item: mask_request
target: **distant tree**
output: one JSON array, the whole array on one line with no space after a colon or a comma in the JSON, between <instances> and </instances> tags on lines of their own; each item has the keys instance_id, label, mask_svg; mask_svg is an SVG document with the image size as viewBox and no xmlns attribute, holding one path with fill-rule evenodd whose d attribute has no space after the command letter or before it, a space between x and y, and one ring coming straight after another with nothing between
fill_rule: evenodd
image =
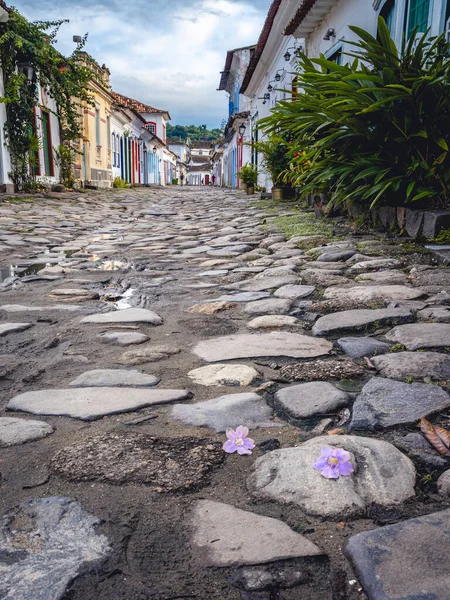
<instances>
[{"instance_id":1,"label":"distant tree","mask_svg":"<svg viewBox=\"0 0 450 600\"><path fill-rule=\"evenodd\" d=\"M184 126L167 124L167 136L170 138L180 138L185 141L188 137L192 140L196 140L213 141L220 138L223 133L223 128L216 128L209 130L205 124L199 125L188 125Z\"/></svg>"}]
</instances>

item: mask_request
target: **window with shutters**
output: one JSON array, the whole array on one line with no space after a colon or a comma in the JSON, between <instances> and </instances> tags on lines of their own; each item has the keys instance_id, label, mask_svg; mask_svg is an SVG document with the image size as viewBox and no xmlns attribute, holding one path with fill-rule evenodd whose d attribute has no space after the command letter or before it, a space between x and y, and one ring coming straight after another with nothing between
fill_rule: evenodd
<instances>
[{"instance_id":1,"label":"window with shutters","mask_svg":"<svg viewBox=\"0 0 450 600\"><path fill-rule=\"evenodd\" d=\"M428 22L430 6L430 0L409 0L408 23L407 27L408 37L409 38L417 26L418 32L422 33L426 31L428 27Z\"/></svg>"},{"instance_id":2,"label":"window with shutters","mask_svg":"<svg viewBox=\"0 0 450 600\"><path fill-rule=\"evenodd\" d=\"M42 142L44 154L44 167L45 175L49 176L53 176L54 174L53 151L52 146L51 132L50 121L50 115L47 111L42 111L41 117L42 127Z\"/></svg>"},{"instance_id":3,"label":"window with shutters","mask_svg":"<svg viewBox=\"0 0 450 600\"><path fill-rule=\"evenodd\" d=\"M100 110L96 108L95 113L95 122L96 140L96 144L97 146L101 146L101 142L100 121Z\"/></svg>"}]
</instances>

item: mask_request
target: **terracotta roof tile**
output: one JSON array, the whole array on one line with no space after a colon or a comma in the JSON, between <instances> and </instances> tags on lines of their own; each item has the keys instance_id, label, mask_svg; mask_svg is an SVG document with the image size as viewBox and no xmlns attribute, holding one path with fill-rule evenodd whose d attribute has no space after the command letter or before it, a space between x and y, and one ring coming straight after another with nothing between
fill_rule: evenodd
<instances>
[{"instance_id":1,"label":"terracotta roof tile","mask_svg":"<svg viewBox=\"0 0 450 600\"><path fill-rule=\"evenodd\" d=\"M157 113L168 114L170 119L170 116L167 110L158 109L134 99L115 92L111 92L113 97L117 103L121 106L132 109L139 113Z\"/></svg>"},{"instance_id":2,"label":"terracotta roof tile","mask_svg":"<svg viewBox=\"0 0 450 600\"><path fill-rule=\"evenodd\" d=\"M284 35L291 35L294 33L317 1L318 0L302 0L296 13L292 20L288 24L284 31Z\"/></svg>"},{"instance_id":3,"label":"terracotta roof tile","mask_svg":"<svg viewBox=\"0 0 450 600\"><path fill-rule=\"evenodd\" d=\"M205 172L210 170L211 168L211 163L206 164L208 165L189 166L188 167L188 172Z\"/></svg>"},{"instance_id":4,"label":"terracotta roof tile","mask_svg":"<svg viewBox=\"0 0 450 600\"><path fill-rule=\"evenodd\" d=\"M192 140L192 148L197 149L208 149L211 147L212 143L211 141L201 140Z\"/></svg>"},{"instance_id":5,"label":"terracotta roof tile","mask_svg":"<svg viewBox=\"0 0 450 600\"><path fill-rule=\"evenodd\" d=\"M276 16L282 1L283 0L274 0L270 8L263 28L254 52L249 64L241 86L240 93L245 93L246 90L250 82L257 65L263 52L272 28Z\"/></svg>"}]
</instances>

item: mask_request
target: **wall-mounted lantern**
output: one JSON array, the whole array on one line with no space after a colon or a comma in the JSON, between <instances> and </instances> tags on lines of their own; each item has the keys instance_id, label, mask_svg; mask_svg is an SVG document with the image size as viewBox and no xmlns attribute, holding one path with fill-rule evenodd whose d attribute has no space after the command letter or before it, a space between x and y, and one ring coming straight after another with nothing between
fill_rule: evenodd
<instances>
[{"instance_id":1,"label":"wall-mounted lantern","mask_svg":"<svg viewBox=\"0 0 450 600\"><path fill-rule=\"evenodd\" d=\"M323 40L328 41L332 38L336 37L335 30L336 29L330 28L329 28L326 33L323 39Z\"/></svg>"}]
</instances>

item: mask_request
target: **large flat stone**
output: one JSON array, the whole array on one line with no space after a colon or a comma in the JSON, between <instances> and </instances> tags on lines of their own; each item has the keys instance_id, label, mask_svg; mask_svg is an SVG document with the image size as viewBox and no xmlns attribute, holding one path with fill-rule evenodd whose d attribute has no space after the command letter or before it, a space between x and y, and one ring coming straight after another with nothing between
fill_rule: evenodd
<instances>
[{"instance_id":1,"label":"large flat stone","mask_svg":"<svg viewBox=\"0 0 450 600\"><path fill-rule=\"evenodd\" d=\"M346 261L357 253L357 251L353 249L347 249L349 250L341 249L342 250L337 249L333 250L324 248L324 252L317 258L317 261L322 262L331 262Z\"/></svg>"},{"instance_id":2,"label":"large flat stone","mask_svg":"<svg viewBox=\"0 0 450 600\"><path fill-rule=\"evenodd\" d=\"M241 292L243 293L230 294L224 295L218 298L211 301L212 302L235 302L239 303L250 302L264 299L270 297L270 292Z\"/></svg>"},{"instance_id":3,"label":"large flat stone","mask_svg":"<svg viewBox=\"0 0 450 600\"><path fill-rule=\"evenodd\" d=\"M364 282L368 281L375 282L379 283L383 285L402 285L408 283L408 277L403 271L392 269L393 270L381 271L375 271L371 272L363 273L355 277L355 280Z\"/></svg>"},{"instance_id":4,"label":"large flat stone","mask_svg":"<svg viewBox=\"0 0 450 600\"><path fill-rule=\"evenodd\" d=\"M149 323L153 325L161 325L163 321L161 317L154 312L146 309L138 308L128 308L128 309L113 311L105 313L100 313L86 316L81 319L81 323L109 324L126 323Z\"/></svg>"},{"instance_id":5,"label":"large flat stone","mask_svg":"<svg viewBox=\"0 0 450 600\"><path fill-rule=\"evenodd\" d=\"M39 415L55 415L66 416L90 421L109 415L138 410L147 406L183 400L189 397L189 391L185 390L155 389L150 390L144 389L119 389L111 387L92 387L88 388L52 389L26 392L18 395L9 401L7 408L11 410L17 410Z\"/></svg>"},{"instance_id":6,"label":"large flat stone","mask_svg":"<svg viewBox=\"0 0 450 600\"><path fill-rule=\"evenodd\" d=\"M352 273L358 273L365 272L371 270L375 270L382 269L399 266L401 264L399 260L391 258L379 258L377 259L369 260L354 264L350 267L349 272Z\"/></svg>"},{"instance_id":7,"label":"large flat stone","mask_svg":"<svg viewBox=\"0 0 450 600\"><path fill-rule=\"evenodd\" d=\"M342 519L362 513L374 502L383 506L395 505L414 495L415 470L411 461L392 445L386 442L370 438L342 435L316 437L296 447L276 450L268 453L257 459L254 464L253 471L247 482L249 488L257 499L296 504L309 514L318 516ZM341 448L349 452L355 471L351 476L332 480L325 478L312 467L324 446Z\"/></svg>"},{"instance_id":8,"label":"large flat stone","mask_svg":"<svg viewBox=\"0 0 450 600\"><path fill-rule=\"evenodd\" d=\"M344 547L344 553L353 565L364 590L369 600L448 600L450 587L450 571L449 567L450 545L450 509L407 520L352 536Z\"/></svg>"},{"instance_id":9,"label":"large flat stone","mask_svg":"<svg viewBox=\"0 0 450 600\"><path fill-rule=\"evenodd\" d=\"M195 437L177 437L161 438L130 431L112 431L90 436L62 449L51 459L50 468L53 473L67 480L75 482L97 481L116 485L141 484L153 486L159 492L170 492L198 487L202 484L211 470L220 466L226 457L221 442Z\"/></svg>"},{"instance_id":10,"label":"large flat stone","mask_svg":"<svg viewBox=\"0 0 450 600\"><path fill-rule=\"evenodd\" d=\"M170 414L172 419L191 425L200 427L204 426L209 427L218 432L224 432L228 427L235 428L240 425L244 425L250 428L273 426L277 424L271 421L272 410L258 394L252 393L238 393L225 395L209 400L186 405L176 404Z\"/></svg>"},{"instance_id":11,"label":"large flat stone","mask_svg":"<svg viewBox=\"0 0 450 600\"><path fill-rule=\"evenodd\" d=\"M338 332L352 331L367 328L371 326L377 326L408 321L413 319L413 315L408 309L400 308L386 308L384 309L359 309L343 311L329 314L319 318L312 328L313 334L317 336L331 334Z\"/></svg>"},{"instance_id":12,"label":"large flat stone","mask_svg":"<svg viewBox=\"0 0 450 600\"><path fill-rule=\"evenodd\" d=\"M334 286L349 284L352 280L339 274L335 274L333 271L325 270L321 270L321 268L307 268L301 272L302 280L306 283L311 285Z\"/></svg>"},{"instance_id":13,"label":"large flat stone","mask_svg":"<svg viewBox=\"0 0 450 600\"><path fill-rule=\"evenodd\" d=\"M299 277L291 275L286 276L282 276L261 278L256 279L256 278L242 282L226 285L226 289L231 289L243 291L252 291L250 292L264 291L272 289L277 289L286 285L291 284L295 285L299 283Z\"/></svg>"},{"instance_id":14,"label":"large flat stone","mask_svg":"<svg viewBox=\"0 0 450 600\"><path fill-rule=\"evenodd\" d=\"M361 358L365 356L371 356L385 353L391 348L391 344L386 343L370 337L345 337L337 340L337 344L342 348L347 355L353 358Z\"/></svg>"},{"instance_id":15,"label":"large flat stone","mask_svg":"<svg viewBox=\"0 0 450 600\"><path fill-rule=\"evenodd\" d=\"M54 289L49 295L50 299L57 300L73 303L99 299L99 295L98 292L95 292L81 288L77 288L69 289Z\"/></svg>"},{"instance_id":16,"label":"large flat stone","mask_svg":"<svg viewBox=\"0 0 450 600\"><path fill-rule=\"evenodd\" d=\"M0 323L0 337L4 336L10 333L15 333L24 331L33 326L31 323Z\"/></svg>"},{"instance_id":17,"label":"large flat stone","mask_svg":"<svg viewBox=\"0 0 450 600\"><path fill-rule=\"evenodd\" d=\"M432 307L425 308L419 311L417 315L420 320L430 320L435 323L450 323L450 307L442 306L430 306Z\"/></svg>"},{"instance_id":18,"label":"large flat stone","mask_svg":"<svg viewBox=\"0 0 450 600\"><path fill-rule=\"evenodd\" d=\"M73 312L84 310L84 307L76 305L67 306L65 305L57 305L37 306L33 306L14 304L9 304L0 306L0 310L10 313L23 312L51 312L56 310L60 310L64 311Z\"/></svg>"},{"instance_id":19,"label":"large flat stone","mask_svg":"<svg viewBox=\"0 0 450 600\"><path fill-rule=\"evenodd\" d=\"M373 364L380 373L381 376L396 379L404 379L407 377L412 377L416 379L421 379L428 376L440 380L446 380L450 379L450 355L433 352L401 352L397 353L393 353L382 356L376 356L371 359Z\"/></svg>"},{"instance_id":20,"label":"large flat stone","mask_svg":"<svg viewBox=\"0 0 450 600\"><path fill-rule=\"evenodd\" d=\"M4 447L22 444L23 443L40 439L45 437L53 433L54 429L52 426L42 421L29 420L7 417L0 417L0 447Z\"/></svg>"},{"instance_id":21,"label":"large flat stone","mask_svg":"<svg viewBox=\"0 0 450 600\"><path fill-rule=\"evenodd\" d=\"M135 349L129 350L123 354L118 359L114 360L119 364L128 365L135 365L144 364L150 362L155 362L166 359L173 355L177 354L181 351L178 347L166 345L159 345L147 344Z\"/></svg>"},{"instance_id":22,"label":"large flat stone","mask_svg":"<svg viewBox=\"0 0 450 600\"><path fill-rule=\"evenodd\" d=\"M391 341L402 344L409 350L416 350L424 348L437 348L450 346L450 324L432 323L419 323L415 324L408 324L395 327L386 334L386 338Z\"/></svg>"},{"instance_id":23,"label":"large flat stone","mask_svg":"<svg viewBox=\"0 0 450 600\"><path fill-rule=\"evenodd\" d=\"M104 343L114 343L120 346L124 346L135 345L143 343L149 340L148 336L142 333L137 332L110 331L112 332L106 332L98 336L99 340Z\"/></svg>"},{"instance_id":24,"label":"large flat stone","mask_svg":"<svg viewBox=\"0 0 450 600\"><path fill-rule=\"evenodd\" d=\"M201 385L212 386L248 386L255 378L259 377L259 373L252 367L246 365L232 364L216 364L209 365L192 370L188 372L188 376L197 383Z\"/></svg>"},{"instance_id":25,"label":"large flat stone","mask_svg":"<svg viewBox=\"0 0 450 600\"><path fill-rule=\"evenodd\" d=\"M192 541L198 552L208 566L227 567L243 565L262 564L292 558L322 555L322 551L305 537L295 532L286 524L274 518L263 516L222 503L209 500L199 500L196 504L189 524L192 531ZM252 540L249 544L249 534Z\"/></svg>"},{"instance_id":26,"label":"large flat stone","mask_svg":"<svg viewBox=\"0 0 450 600\"><path fill-rule=\"evenodd\" d=\"M97 533L95 526L101 523L99 519L86 512L79 503L63 497L52 497L27 500L4 515L0 521L0 597L6 600L60 600L65 594L67 586L76 578L91 570L99 568L111 551L107 538Z\"/></svg>"},{"instance_id":27,"label":"large flat stone","mask_svg":"<svg viewBox=\"0 0 450 600\"><path fill-rule=\"evenodd\" d=\"M253 319L246 324L247 328L252 330L263 329L277 328L284 327L297 327L301 326L300 321L296 318L291 316L281 315L272 315L265 315L257 317Z\"/></svg>"},{"instance_id":28,"label":"large flat stone","mask_svg":"<svg viewBox=\"0 0 450 600\"><path fill-rule=\"evenodd\" d=\"M307 336L294 333L280 332L271 332L260 334L239 334L214 338L200 342L194 347L193 352L207 362L213 362L232 359L271 356L286 356L296 358L311 358L329 354L333 344L325 340L320 340Z\"/></svg>"},{"instance_id":29,"label":"large flat stone","mask_svg":"<svg viewBox=\"0 0 450 600\"><path fill-rule=\"evenodd\" d=\"M160 382L160 378L142 372L138 370L104 369L97 369L82 373L82 374L68 384L72 387L144 387L155 386Z\"/></svg>"},{"instance_id":30,"label":"large flat stone","mask_svg":"<svg viewBox=\"0 0 450 600\"><path fill-rule=\"evenodd\" d=\"M331 300L347 301L351 300L360 301L370 301L378 299L389 300L406 300L418 298L424 295L423 290L416 288L412 288L400 285L386 285L366 286L360 285L355 287L337 287L327 288L324 293L324 299Z\"/></svg>"},{"instance_id":31,"label":"large flat stone","mask_svg":"<svg viewBox=\"0 0 450 600\"><path fill-rule=\"evenodd\" d=\"M315 291L315 286L299 285L294 285L286 285L279 288L274 292L274 296L278 298L284 298L289 299L293 301L309 296Z\"/></svg>"},{"instance_id":32,"label":"large flat stone","mask_svg":"<svg viewBox=\"0 0 450 600\"><path fill-rule=\"evenodd\" d=\"M268 299L247 303L244 309L245 312L250 315L283 315L289 312L293 300L277 298L270 298Z\"/></svg>"},{"instance_id":33,"label":"large flat stone","mask_svg":"<svg viewBox=\"0 0 450 600\"><path fill-rule=\"evenodd\" d=\"M432 384L416 383L410 384L380 377L374 377L364 386L353 406L353 414L350 426L352 430L356 429L369 430L401 424L414 423L422 417L445 409L450 406L450 396L441 388Z\"/></svg>"},{"instance_id":34,"label":"large flat stone","mask_svg":"<svg viewBox=\"0 0 450 600\"><path fill-rule=\"evenodd\" d=\"M295 419L305 419L325 414L337 412L339 408L347 405L349 401L349 396L336 388L331 384L327 382L316 381L292 386L278 390L274 395L275 405L283 410L289 416Z\"/></svg>"}]
</instances>

